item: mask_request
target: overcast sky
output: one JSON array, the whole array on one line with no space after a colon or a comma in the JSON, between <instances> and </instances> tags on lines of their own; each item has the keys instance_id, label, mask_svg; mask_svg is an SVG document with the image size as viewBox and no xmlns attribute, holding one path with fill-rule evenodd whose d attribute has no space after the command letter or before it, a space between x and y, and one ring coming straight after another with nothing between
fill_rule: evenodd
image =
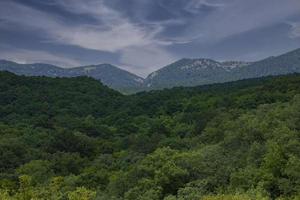
<instances>
[{"instance_id":1,"label":"overcast sky","mask_svg":"<svg viewBox=\"0 0 300 200\"><path fill-rule=\"evenodd\" d=\"M5 59L23 63L43 62L66 67L104 63L110 63L137 74L143 76L180 58L210 58L218 60L242 60L251 61L261 59L273 55L277 55L300 47L300 0L0 0L0 59Z\"/></svg>"}]
</instances>

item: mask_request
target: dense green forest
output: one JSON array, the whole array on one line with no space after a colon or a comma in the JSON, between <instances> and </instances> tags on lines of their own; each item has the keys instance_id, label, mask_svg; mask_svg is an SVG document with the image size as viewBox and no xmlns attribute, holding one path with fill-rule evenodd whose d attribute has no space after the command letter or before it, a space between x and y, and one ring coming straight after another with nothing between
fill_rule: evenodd
<instances>
[{"instance_id":1,"label":"dense green forest","mask_svg":"<svg viewBox=\"0 0 300 200\"><path fill-rule=\"evenodd\" d=\"M0 199L7 200L172 200L266 200L274 199L287 200L300 200L300 75L296 74L292 75L245 80L236 82L188 88L177 88L146 92L126 96L110 89L97 81L87 77L67 78L26 77L5 72L0 73Z\"/></svg>"}]
</instances>

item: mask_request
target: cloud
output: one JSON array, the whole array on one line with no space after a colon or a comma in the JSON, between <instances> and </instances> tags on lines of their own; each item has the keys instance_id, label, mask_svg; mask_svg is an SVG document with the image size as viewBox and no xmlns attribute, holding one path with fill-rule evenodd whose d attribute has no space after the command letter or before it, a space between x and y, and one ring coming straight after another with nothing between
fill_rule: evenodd
<instances>
[{"instance_id":1,"label":"cloud","mask_svg":"<svg viewBox=\"0 0 300 200\"><path fill-rule=\"evenodd\" d=\"M225 6L226 4L213 0L192 0L188 2L184 8L186 10L191 13L196 14L200 12L203 7L203 6L216 8L220 8Z\"/></svg>"},{"instance_id":2,"label":"cloud","mask_svg":"<svg viewBox=\"0 0 300 200\"><path fill-rule=\"evenodd\" d=\"M282 23L289 17L300 13L300 0L288 0L284 1L280 0L263 0L265 1L257 0L246 1L234 0L230 0L226 2L226 5L219 9L217 9L207 15L204 20L200 20L196 18L190 27L186 31L186 35L194 36L194 37L198 35L201 36L199 40L201 42L216 42L231 36L245 33L245 32L273 25L277 23Z\"/></svg>"},{"instance_id":3,"label":"cloud","mask_svg":"<svg viewBox=\"0 0 300 200\"><path fill-rule=\"evenodd\" d=\"M49 41L56 42L63 44L74 45L84 48L103 51L116 52L125 48L133 46L142 46L155 43L160 44L164 44L163 42L155 39L155 35L161 31L162 27L158 25L153 25L150 27L139 26L132 23L124 16L122 16L117 12L105 6L103 1L81 1L59 0L56 4L71 12L79 14L88 14L95 18L99 23L94 25L90 24L81 24L71 25L64 22L62 18L42 12L33 8L12 2L1 2L0 6L4 8L0 18L9 22L14 23L21 27L38 29L44 31L49 38ZM18 12L18 16L14 14Z\"/></svg>"},{"instance_id":4,"label":"cloud","mask_svg":"<svg viewBox=\"0 0 300 200\"><path fill-rule=\"evenodd\" d=\"M293 39L295 38L299 38L300 36L300 22L291 22L287 23L291 26L291 30L289 34L289 37Z\"/></svg>"}]
</instances>

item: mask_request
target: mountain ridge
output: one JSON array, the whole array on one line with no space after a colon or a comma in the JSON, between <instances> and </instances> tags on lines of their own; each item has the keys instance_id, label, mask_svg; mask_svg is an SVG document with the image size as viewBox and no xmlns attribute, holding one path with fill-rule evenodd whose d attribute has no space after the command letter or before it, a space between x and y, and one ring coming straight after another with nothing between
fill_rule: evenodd
<instances>
[{"instance_id":1,"label":"mountain ridge","mask_svg":"<svg viewBox=\"0 0 300 200\"><path fill-rule=\"evenodd\" d=\"M168 88L179 86L193 86L226 82L251 78L262 77L272 75L281 75L300 72L300 48L299 48L277 56L271 56L264 59L252 62L238 61L233 60L227 61L218 61L207 58L182 58L151 73L145 79L133 73L129 72L114 65L107 63L66 68L44 63L22 64L6 60L0 60L0 71L9 71L19 75L36 76L63 77L89 76L116 90L126 93L132 93L140 91Z\"/></svg>"},{"instance_id":2,"label":"mountain ridge","mask_svg":"<svg viewBox=\"0 0 300 200\"><path fill-rule=\"evenodd\" d=\"M82 66L70 68L65 68L49 64L41 63L24 64L20 64L15 62L4 60L0 60L0 71L8 71L19 75L34 76L62 77L67 77L88 76L100 81L104 84L114 89L121 91L127 91L133 88L138 88L142 87L141 83L144 79L134 74L110 64L103 64Z\"/></svg>"},{"instance_id":3,"label":"mountain ridge","mask_svg":"<svg viewBox=\"0 0 300 200\"><path fill-rule=\"evenodd\" d=\"M300 73L300 48L299 48L277 56L273 56L257 61L252 62L236 61L225 61L221 62L210 59L203 58L197 59L191 59L185 58L179 60L151 73L145 80L147 89L159 89L168 88L176 86L193 86L216 83L220 83L245 79L251 78L255 78L273 75L281 75L295 73Z\"/></svg>"}]
</instances>

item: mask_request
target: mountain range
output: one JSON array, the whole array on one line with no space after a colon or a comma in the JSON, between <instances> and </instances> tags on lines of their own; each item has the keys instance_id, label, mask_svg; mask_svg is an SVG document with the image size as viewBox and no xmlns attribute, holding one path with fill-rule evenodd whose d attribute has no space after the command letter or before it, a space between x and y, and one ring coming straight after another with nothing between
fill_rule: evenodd
<instances>
[{"instance_id":1,"label":"mountain range","mask_svg":"<svg viewBox=\"0 0 300 200\"><path fill-rule=\"evenodd\" d=\"M141 88L143 84L144 79L136 75L112 65L108 64L104 64L84 66L80 67L70 68L64 68L52 65L42 63L28 64L20 64L13 62L4 60L0 60L0 71L8 71L14 73L18 75L35 76L60 77L67 77L88 76L93 78L99 80L107 86L120 91L129 91L135 88Z\"/></svg>"},{"instance_id":2,"label":"mountain range","mask_svg":"<svg viewBox=\"0 0 300 200\"><path fill-rule=\"evenodd\" d=\"M226 82L244 79L275 75L279 75L295 73L300 73L300 49L295 50L279 56L274 56L255 62L231 61L220 62L210 59L192 59L184 58L162 68L148 75L145 79L115 66L108 64L93 65L71 68L64 68L42 63L28 64L19 64L14 62L3 60L0 61L0 71L8 71L19 75L34 76L65 77L88 76L100 81L104 84L112 88L125 93L129 93L146 90L169 88L177 86L192 86Z\"/></svg>"}]
</instances>

